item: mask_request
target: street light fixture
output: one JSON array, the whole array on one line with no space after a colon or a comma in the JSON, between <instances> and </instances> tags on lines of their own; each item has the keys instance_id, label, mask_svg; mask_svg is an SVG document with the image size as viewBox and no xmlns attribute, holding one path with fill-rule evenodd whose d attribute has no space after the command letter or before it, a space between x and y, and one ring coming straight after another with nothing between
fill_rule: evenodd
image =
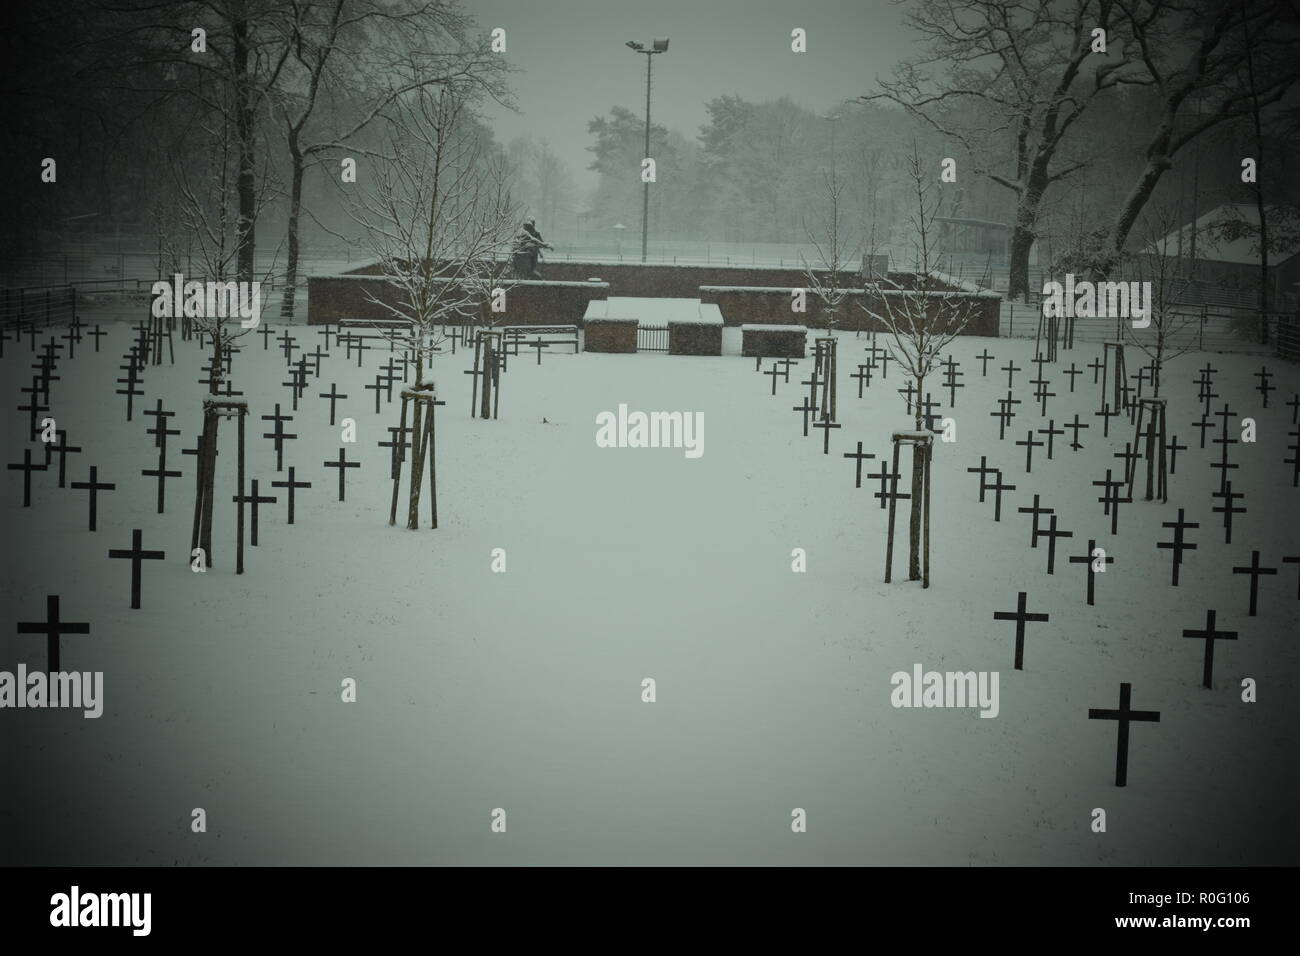
<instances>
[{"instance_id":1,"label":"street light fixture","mask_svg":"<svg viewBox=\"0 0 1300 956\"><path fill-rule=\"evenodd\" d=\"M649 157L650 124L651 66L653 55L666 52L669 45L669 37L655 37L648 48L638 41L627 41L625 45L637 52L647 55L646 110L644 149L643 158ZM648 242L648 224L649 180L643 182L643 217L641 262L646 262Z\"/></svg>"}]
</instances>

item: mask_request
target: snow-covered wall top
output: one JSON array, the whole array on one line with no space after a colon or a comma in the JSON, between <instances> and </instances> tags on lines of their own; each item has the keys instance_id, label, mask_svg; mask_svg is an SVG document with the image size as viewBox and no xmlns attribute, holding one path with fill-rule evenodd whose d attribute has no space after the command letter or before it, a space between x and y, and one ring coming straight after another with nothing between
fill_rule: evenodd
<instances>
[{"instance_id":1,"label":"snow-covered wall top","mask_svg":"<svg viewBox=\"0 0 1300 956\"><path fill-rule=\"evenodd\" d=\"M808 330L807 326L799 325L777 325L755 324L745 324L741 326L742 332L748 331L753 332L801 332L806 334Z\"/></svg>"},{"instance_id":2,"label":"snow-covered wall top","mask_svg":"<svg viewBox=\"0 0 1300 956\"><path fill-rule=\"evenodd\" d=\"M559 286L589 288L608 288L608 283L590 280L582 281L517 280L512 279L500 279L502 287L509 288L524 286L552 287ZM342 273L333 275L326 275L309 277L309 281L314 280L342 280L378 282L393 282L385 275ZM443 277L434 277L431 282L450 282L455 280Z\"/></svg>"},{"instance_id":3,"label":"snow-covered wall top","mask_svg":"<svg viewBox=\"0 0 1300 956\"><path fill-rule=\"evenodd\" d=\"M914 290L882 289L877 286L866 288L839 289L844 295L879 295L888 297L912 295L920 295L947 298L960 297L1000 299L1000 294L972 287L976 291L933 291L921 293ZM815 293L807 287L704 286L700 286L700 291L714 293L736 293L734 292L789 295L793 288L804 288L812 297Z\"/></svg>"}]
</instances>

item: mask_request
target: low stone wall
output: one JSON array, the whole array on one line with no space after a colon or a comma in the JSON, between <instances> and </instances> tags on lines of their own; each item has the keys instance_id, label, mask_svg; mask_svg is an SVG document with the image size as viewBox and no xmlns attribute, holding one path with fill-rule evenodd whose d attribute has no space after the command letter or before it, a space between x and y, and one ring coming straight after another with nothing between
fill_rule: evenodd
<instances>
[{"instance_id":1,"label":"low stone wall","mask_svg":"<svg viewBox=\"0 0 1300 956\"><path fill-rule=\"evenodd\" d=\"M743 356L782 358L803 358L806 354L807 327L803 326L758 326L744 325L742 329L742 352Z\"/></svg>"},{"instance_id":2,"label":"low stone wall","mask_svg":"<svg viewBox=\"0 0 1300 956\"><path fill-rule=\"evenodd\" d=\"M668 321L669 355L699 355L720 356L722 352L722 323L696 321L688 322L678 322Z\"/></svg>"},{"instance_id":3,"label":"low stone wall","mask_svg":"<svg viewBox=\"0 0 1300 956\"><path fill-rule=\"evenodd\" d=\"M809 278L801 268L706 264L694 265L624 263L611 264L543 259L537 267L547 282L585 282L595 276L609 285L609 295L618 297L675 298L697 298L700 286L807 287ZM860 285L863 279L857 270L841 272L840 284L845 287ZM346 275L378 275L381 268L375 263L368 263L347 271ZM905 275L890 273L891 279L907 282ZM510 275L510 265L503 262L504 275Z\"/></svg>"},{"instance_id":4,"label":"low stone wall","mask_svg":"<svg viewBox=\"0 0 1300 956\"><path fill-rule=\"evenodd\" d=\"M702 287L699 291L700 302L718 305L727 326L758 325L788 326L794 318L809 328L827 328L827 313L821 300L809 292L805 299L806 311L801 313L792 312L791 288L766 288ZM931 294L931 317L942 326L945 319L951 317L954 302L961 303L960 308L971 313L962 335L997 337L999 333L1000 296L994 293L945 292ZM908 292L853 289L840 303L835 316L835 328L850 331L884 330L883 324L869 313L885 314L887 298L897 310Z\"/></svg>"},{"instance_id":5,"label":"low stone wall","mask_svg":"<svg viewBox=\"0 0 1300 956\"><path fill-rule=\"evenodd\" d=\"M611 353L635 353L637 349L637 335L638 321L634 318L589 318L586 322L584 332L584 351Z\"/></svg>"},{"instance_id":6,"label":"low stone wall","mask_svg":"<svg viewBox=\"0 0 1300 956\"><path fill-rule=\"evenodd\" d=\"M495 325L581 325L589 302L609 297L608 284L580 282L520 281L509 286L506 295L506 312L491 314ZM308 277L308 324L334 323L342 319L367 319L392 318L392 313L369 298L374 297L383 302L397 302L399 291L381 276L360 273L336 276Z\"/></svg>"}]
</instances>

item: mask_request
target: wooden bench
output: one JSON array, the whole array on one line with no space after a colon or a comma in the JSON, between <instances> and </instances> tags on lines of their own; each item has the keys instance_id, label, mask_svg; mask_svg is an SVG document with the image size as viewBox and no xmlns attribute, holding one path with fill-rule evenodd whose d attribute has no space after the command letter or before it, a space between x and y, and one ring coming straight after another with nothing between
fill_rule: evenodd
<instances>
[{"instance_id":1,"label":"wooden bench","mask_svg":"<svg viewBox=\"0 0 1300 956\"><path fill-rule=\"evenodd\" d=\"M579 350L578 326L508 326L503 329L504 354L518 356L520 344L527 344L537 348L540 362L540 349L554 344L565 345L572 345L575 355Z\"/></svg>"}]
</instances>

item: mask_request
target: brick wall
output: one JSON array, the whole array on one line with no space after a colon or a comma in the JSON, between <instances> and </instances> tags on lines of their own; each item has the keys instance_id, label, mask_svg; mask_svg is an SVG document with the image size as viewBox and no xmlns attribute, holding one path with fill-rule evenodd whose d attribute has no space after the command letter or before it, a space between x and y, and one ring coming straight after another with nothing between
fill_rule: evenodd
<instances>
[{"instance_id":1,"label":"brick wall","mask_svg":"<svg viewBox=\"0 0 1300 956\"><path fill-rule=\"evenodd\" d=\"M607 298L610 293L607 283L520 282L511 287L506 296L506 312L492 315L495 325L581 325L589 301ZM323 276L308 278L308 324L334 323L343 318L390 318L392 313L367 299L367 293L384 301L396 301L397 290L380 277L360 277Z\"/></svg>"},{"instance_id":2,"label":"brick wall","mask_svg":"<svg viewBox=\"0 0 1300 956\"><path fill-rule=\"evenodd\" d=\"M789 289L737 289L701 288L699 295L701 302L719 305L726 326L736 326L749 324L788 325L795 321L810 328L826 328L826 316L822 301L810 293L806 298L806 313L791 312L791 297ZM879 330L882 324L870 316L863 306L879 314L884 310L883 296L894 297L902 293L866 293L859 291L848 296L840 303L836 316L836 327L845 330ZM989 295L967 296L959 293L953 293L974 312L962 335L997 337L998 333L1000 297ZM935 309L931 315L939 319L945 298L934 297Z\"/></svg>"},{"instance_id":3,"label":"brick wall","mask_svg":"<svg viewBox=\"0 0 1300 956\"><path fill-rule=\"evenodd\" d=\"M702 323L679 323L670 321L668 325L669 335L669 355L722 355L722 326Z\"/></svg>"},{"instance_id":4,"label":"brick wall","mask_svg":"<svg viewBox=\"0 0 1300 956\"><path fill-rule=\"evenodd\" d=\"M742 355L749 356L803 358L806 354L807 328L777 328L768 329L748 328L742 329Z\"/></svg>"},{"instance_id":5,"label":"brick wall","mask_svg":"<svg viewBox=\"0 0 1300 956\"><path fill-rule=\"evenodd\" d=\"M587 319L583 335L585 351L613 353L635 353L637 349L637 322L633 320L617 320Z\"/></svg>"},{"instance_id":6,"label":"brick wall","mask_svg":"<svg viewBox=\"0 0 1300 956\"><path fill-rule=\"evenodd\" d=\"M807 276L801 269L705 265L696 266L629 263L608 264L542 260L537 267L547 281L564 282L584 282L594 276L609 284L609 295L620 297L677 298L697 298L699 286L734 286L801 287L807 285ZM855 271L841 273L841 283L845 288L861 285L861 275ZM349 275L377 275L380 267L372 264L348 271Z\"/></svg>"}]
</instances>

